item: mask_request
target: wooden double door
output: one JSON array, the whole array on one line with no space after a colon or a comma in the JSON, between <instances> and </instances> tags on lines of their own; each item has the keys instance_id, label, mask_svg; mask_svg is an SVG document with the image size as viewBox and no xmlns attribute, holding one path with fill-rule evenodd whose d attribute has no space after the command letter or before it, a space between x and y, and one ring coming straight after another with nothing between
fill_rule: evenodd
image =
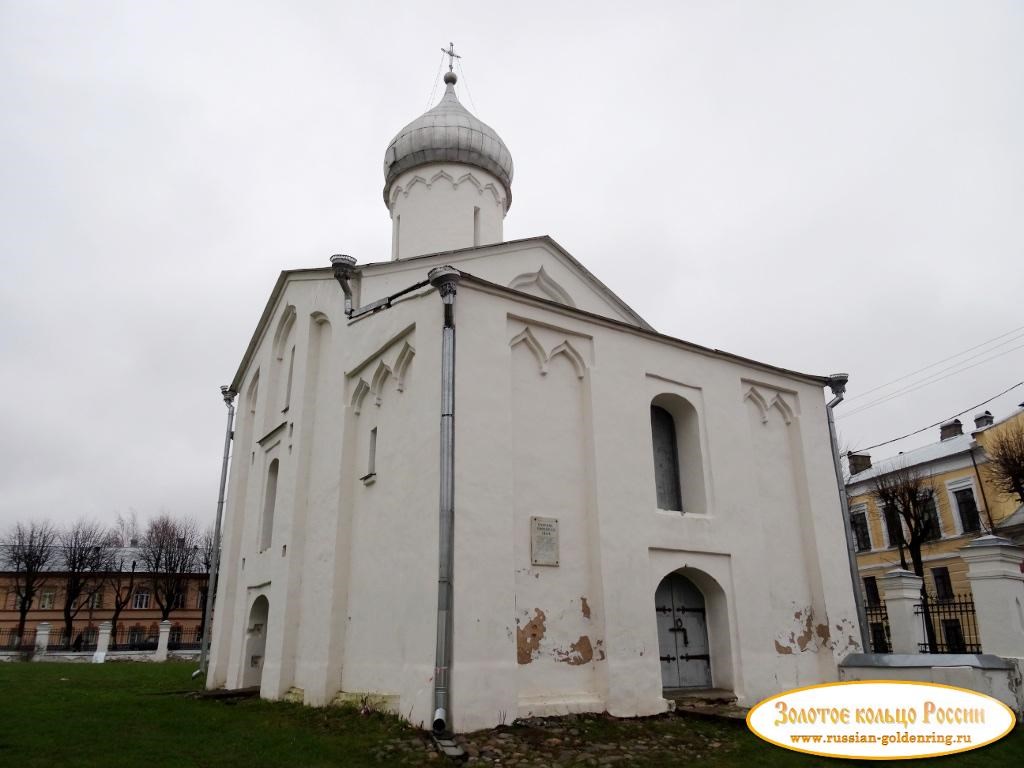
<instances>
[{"instance_id":1,"label":"wooden double door","mask_svg":"<svg viewBox=\"0 0 1024 768\"><path fill-rule=\"evenodd\" d=\"M684 576L674 573L665 577L657 588L655 598L662 680L664 688L711 688L711 672L704 597L698 588Z\"/></svg>"}]
</instances>

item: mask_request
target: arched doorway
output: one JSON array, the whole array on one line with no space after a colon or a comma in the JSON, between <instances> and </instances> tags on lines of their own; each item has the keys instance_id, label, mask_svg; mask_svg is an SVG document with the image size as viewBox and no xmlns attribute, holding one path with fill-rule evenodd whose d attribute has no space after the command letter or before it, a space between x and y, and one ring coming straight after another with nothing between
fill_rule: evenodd
<instances>
[{"instance_id":1,"label":"arched doorway","mask_svg":"<svg viewBox=\"0 0 1024 768\"><path fill-rule=\"evenodd\" d=\"M711 688L712 681L704 595L689 579L678 573L671 573L663 579L657 588L655 597L660 659L663 688Z\"/></svg>"},{"instance_id":2,"label":"arched doorway","mask_svg":"<svg viewBox=\"0 0 1024 768\"><path fill-rule=\"evenodd\" d=\"M251 609L246 634L243 676L243 687L260 687L261 681L265 651L269 605L267 598L261 595L255 600Z\"/></svg>"}]
</instances>

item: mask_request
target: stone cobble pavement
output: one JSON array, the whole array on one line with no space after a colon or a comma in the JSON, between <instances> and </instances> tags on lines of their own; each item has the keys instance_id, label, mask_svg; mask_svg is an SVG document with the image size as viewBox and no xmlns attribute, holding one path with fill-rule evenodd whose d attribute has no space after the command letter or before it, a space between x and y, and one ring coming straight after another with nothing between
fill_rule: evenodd
<instances>
[{"instance_id":1,"label":"stone cobble pavement","mask_svg":"<svg viewBox=\"0 0 1024 768\"><path fill-rule=\"evenodd\" d=\"M464 765L487 765L525 768L535 766L613 766L679 764L689 760L698 760L713 752L719 755L731 749L728 736L729 726L710 723L704 718L668 714L649 718L622 720L605 715L571 715L555 718L531 718L492 730L459 735L454 738L466 753ZM383 765L442 765L453 762L438 753L426 735L418 733L390 740L375 750L374 758Z\"/></svg>"}]
</instances>

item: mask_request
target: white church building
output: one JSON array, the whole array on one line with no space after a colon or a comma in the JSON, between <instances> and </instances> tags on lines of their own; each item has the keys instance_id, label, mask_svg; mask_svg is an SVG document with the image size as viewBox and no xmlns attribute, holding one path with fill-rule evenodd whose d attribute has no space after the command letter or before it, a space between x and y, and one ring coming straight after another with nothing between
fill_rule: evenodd
<instances>
[{"instance_id":1,"label":"white church building","mask_svg":"<svg viewBox=\"0 0 1024 768\"><path fill-rule=\"evenodd\" d=\"M459 733L526 716L605 711L621 717L665 712L667 689L725 688L746 705L785 689L837 679L837 663L861 644L825 403L826 377L799 373L660 334L549 236L504 241L502 224L512 202L513 159L498 134L461 106L450 71L441 103L402 129L386 149L384 199L392 221L392 252L365 264L337 255L330 266L282 272L231 384L239 396L207 686L259 687L262 697L325 705L342 696L372 695L415 724Z\"/></svg>"}]
</instances>

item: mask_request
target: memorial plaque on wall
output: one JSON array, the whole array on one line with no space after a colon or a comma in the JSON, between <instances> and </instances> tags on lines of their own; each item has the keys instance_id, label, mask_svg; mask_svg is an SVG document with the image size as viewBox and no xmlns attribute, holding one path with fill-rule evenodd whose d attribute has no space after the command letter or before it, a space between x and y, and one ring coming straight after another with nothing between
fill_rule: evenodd
<instances>
[{"instance_id":1,"label":"memorial plaque on wall","mask_svg":"<svg viewBox=\"0 0 1024 768\"><path fill-rule=\"evenodd\" d=\"M533 565L559 566L558 518L538 517L530 517L531 547L531 560Z\"/></svg>"}]
</instances>

